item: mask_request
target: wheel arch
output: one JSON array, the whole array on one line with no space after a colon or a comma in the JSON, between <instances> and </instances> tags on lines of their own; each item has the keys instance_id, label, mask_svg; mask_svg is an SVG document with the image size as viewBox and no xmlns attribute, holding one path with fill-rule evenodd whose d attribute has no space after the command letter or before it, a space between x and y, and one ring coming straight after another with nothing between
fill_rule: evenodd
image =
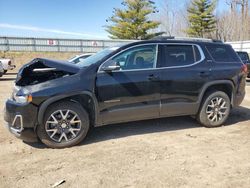
<instances>
[{"instance_id":1,"label":"wheel arch","mask_svg":"<svg viewBox=\"0 0 250 188\"><path fill-rule=\"evenodd\" d=\"M75 94L65 95L55 96L48 99L40 105L38 112L38 117L37 122L38 120L38 125L40 125L43 123L43 119L46 111L49 106L55 103L65 100L73 101L79 103L89 114L92 126L93 125L94 127L94 125L99 123L98 104L96 97L91 92L87 91L85 91ZM86 106L86 104L92 104L92 107L90 111L90 106Z\"/></svg>"},{"instance_id":2,"label":"wheel arch","mask_svg":"<svg viewBox=\"0 0 250 188\"><path fill-rule=\"evenodd\" d=\"M234 94L235 88L233 82L229 80L221 80L217 81L213 81L208 83L204 85L200 93L198 101L201 106L202 102L202 101L205 95L212 90L216 90L225 92L229 97L231 102L231 106L233 106L234 102Z\"/></svg>"}]
</instances>

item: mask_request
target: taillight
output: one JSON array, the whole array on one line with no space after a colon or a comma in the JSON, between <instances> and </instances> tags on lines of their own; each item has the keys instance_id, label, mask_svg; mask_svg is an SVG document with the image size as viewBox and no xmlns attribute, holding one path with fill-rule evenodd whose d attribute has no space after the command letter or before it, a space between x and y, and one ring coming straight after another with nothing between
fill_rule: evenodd
<instances>
[{"instance_id":1,"label":"taillight","mask_svg":"<svg viewBox=\"0 0 250 188\"><path fill-rule=\"evenodd\" d=\"M246 64L243 64L242 67L242 69L241 69L243 73L247 74L248 72L248 68Z\"/></svg>"},{"instance_id":2,"label":"taillight","mask_svg":"<svg viewBox=\"0 0 250 188\"><path fill-rule=\"evenodd\" d=\"M8 65L11 65L11 61L8 61Z\"/></svg>"}]
</instances>

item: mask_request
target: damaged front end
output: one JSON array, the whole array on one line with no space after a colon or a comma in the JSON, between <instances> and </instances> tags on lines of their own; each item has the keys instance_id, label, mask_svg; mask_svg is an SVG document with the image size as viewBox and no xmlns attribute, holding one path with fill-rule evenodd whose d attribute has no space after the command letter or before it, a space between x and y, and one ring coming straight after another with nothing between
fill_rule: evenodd
<instances>
[{"instance_id":1,"label":"damaged front end","mask_svg":"<svg viewBox=\"0 0 250 188\"><path fill-rule=\"evenodd\" d=\"M76 74L81 69L76 66L67 62L57 61L45 59L35 59L29 63L25 65L20 69L16 79L16 83L13 90L12 97L6 101L4 117L5 121L7 122L8 128L13 134L25 141L30 142L35 141L37 136L35 132L35 128L37 124L37 121L39 106L42 102L49 98L57 92L65 93L65 83L74 83L75 80L77 76ZM74 74L76 77L73 77ZM69 84L71 86L73 85Z\"/></svg>"},{"instance_id":2,"label":"damaged front end","mask_svg":"<svg viewBox=\"0 0 250 188\"><path fill-rule=\"evenodd\" d=\"M77 73L80 69L80 68L68 62L45 59L38 58L25 65L20 69L16 79L16 85L19 86L25 86L38 84L44 82L55 79L63 77L66 77Z\"/></svg>"}]
</instances>

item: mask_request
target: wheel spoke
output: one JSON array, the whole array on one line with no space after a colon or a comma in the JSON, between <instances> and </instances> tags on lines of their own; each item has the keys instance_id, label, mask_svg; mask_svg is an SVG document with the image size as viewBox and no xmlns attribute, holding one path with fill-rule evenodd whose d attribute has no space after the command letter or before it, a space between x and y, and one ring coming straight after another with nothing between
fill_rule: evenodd
<instances>
[{"instance_id":1,"label":"wheel spoke","mask_svg":"<svg viewBox=\"0 0 250 188\"><path fill-rule=\"evenodd\" d=\"M82 129L78 128L71 128L72 131L80 131Z\"/></svg>"},{"instance_id":2,"label":"wheel spoke","mask_svg":"<svg viewBox=\"0 0 250 188\"><path fill-rule=\"evenodd\" d=\"M76 114L70 121L70 124L80 123L82 121L78 120L75 120L77 116Z\"/></svg>"},{"instance_id":3,"label":"wheel spoke","mask_svg":"<svg viewBox=\"0 0 250 188\"><path fill-rule=\"evenodd\" d=\"M220 112L219 114L219 119L220 121L223 117L223 116Z\"/></svg>"},{"instance_id":4,"label":"wheel spoke","mask_svg":"<svg viewBox=\"0 0 250 188\"><path fill-rule=\"evenodd\" d=\"M54 117L53 113L51 116L54 121L53 122L54 124L58 124L58 120ZM50 122L51 122L51 121L50 120Z\"/></svg>"},{"instance_id":5,"label":"wheel spoke","mask_svg":"<svg viewBox=\"0 0 250 188\"><path fill-rule=\"evenodd\" d=\"M71 110L67 110L66 114L65 112L65 116L61 110L60 109L60 113L63 119L66 120L68 115L70 111Z\"/></svg>"},{"instance_id":6,"label":"wheel spoke","mask_svg":"<svg viewBox=\"0 0 250 188\"><path fill-rule=\"evenodd\" d=\"M77 135L75 134L73 129L70 129L70 131L73 135L75 137Z\"/></svg>"},{"instance_id":7,"label":"wheel spoke","mask_svg":"<svg viewBox=\"0 0 250 188\"><path fill-rule=\"evenodd\" d=\"M77 121L73 121L69 122L72 124L79 123L82 121L78 120L75 120Z\"/></svg>"},{"instance_id":8,"label":"wheel spoke","mask_svg":"<svg viewBox=\"0 0 250 188\"><path fill-rule=\"evenodd\" d=\"M68 139L65 133L63 132L60 137L58 141L61 142L62 138L64 138L67 142L68 140Z\"/></svg>"},{"instance_id":9,"label":"wheel spoke","mask_svg":"<svg viewBox=\"0 0 250 188\"><path fill-rule=\"evenodd\" d=\"M214 115L211 121L214 121L212 122L217 121L217 114L214 114Z\"/></svg>"},{"instance_id":10,"label":"wheel spoke","mask_svg":"<svg viewBox=\"0 0 250 188\"><path fill-rule=\"evenodd\" d=\"M225 100L222 105L219 107L222 109L227 109L226 105L225 107L226 103Z\"/></svg>"},{"instance_id":11,"label":"wheel spoke","mask_svg":"<svg viewBox=\"0 0 250 188\"><path fill-rule=\"evenodd\" d=\"M54 136L57 132L57 130L55 130L50 137L51 138L55 137Z\"/></svg>"},{"instance_id":12,"label":"wheel spoke","mask_svg":"<svg viewBox=\"0 0 250 188\"><path fill-rule=\"evenodd\" d=\"M59 111L62 118L63 120L64 118L64 116L62 110Z\"/></svg>"},{"instance_id":13,"label":"wheel spoke","mask_svg":"<svg viewBox=\"0 0 250 188\"><path fill-rule=\"evenodd\" d=\"M212 112L208 115L208 119L209 118L215 114Z\"/></svg>"},{"instance_id":14,"label":"wheel spoke","mask_svg":"<svg viewBox=\"0 0 250 188\"><path fill-rule=\"evenodd\" d=\"M56 129L49 129L51 130L47 130L47 132L53 132L58 130Z\"/></svg>"},{"instance_id":15,"label":"wheel spoke","mask_svg":"<svg viewBox=\"0 0 250 188\"><path fill-rule=\"evenodd\" d=\"M208 107L214 108L215 106L214 102L213 101L212 99L211 104L208 105Z\"/></svg>"},{"instance_id":16,"label":"wheel spoke","mask_svg":"<svg viewBox=\"0 0 250 188\"><path fill-rule=\"evenodd\" d=\"M217 105L220 105L222 100L223 100L223 98L219 98L218 101Z\"/></svg>"},{"instance_id":17,"label":"wheel spoke","mask_svg":"<svg viewBox=\"0 0 250 188\"><path fill-rule=\"evenodd\" d=\"M213 113L213 111L211 110L208 111L207 109L206 113L211 114L209 113Z\"/></svg>"}]
</instances>

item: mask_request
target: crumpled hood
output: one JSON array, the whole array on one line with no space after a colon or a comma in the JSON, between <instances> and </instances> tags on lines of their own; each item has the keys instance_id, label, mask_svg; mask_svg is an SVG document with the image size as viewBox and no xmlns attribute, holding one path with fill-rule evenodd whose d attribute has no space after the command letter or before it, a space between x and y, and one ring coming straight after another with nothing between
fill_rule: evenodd
<instances>
[{"instance_id":1,"label":"crumpled hood","mask_svg":"<svg viewBox=\"0 0 250 188\"><path fill-rule=\"evenodd\" d=\"M21 70L33 65L40 63L42 63L44 66L52 68L56 68L58 70L67 71L73 73L77 73L80 69L80 68L73 64L67 61L54 60L43 58L37 58L33 60L29 63L23 66L20 70L21 72Z\"/></svg>"},{"instance_id":2,"label":"crumpled hood","mask_svg":"<svg viewBox=\"0 0 250 188\"><path fill-rule=\"evenodd\" d=\"M62 61L46 59L42 58L36 58L29 63L25 65L19 70L16 81L16 85L24 86L28 85L32 85L36 84L50 80L75 74L79 72L80 68L73 64L66 61Z\"/></svg>"}]
</instances>

